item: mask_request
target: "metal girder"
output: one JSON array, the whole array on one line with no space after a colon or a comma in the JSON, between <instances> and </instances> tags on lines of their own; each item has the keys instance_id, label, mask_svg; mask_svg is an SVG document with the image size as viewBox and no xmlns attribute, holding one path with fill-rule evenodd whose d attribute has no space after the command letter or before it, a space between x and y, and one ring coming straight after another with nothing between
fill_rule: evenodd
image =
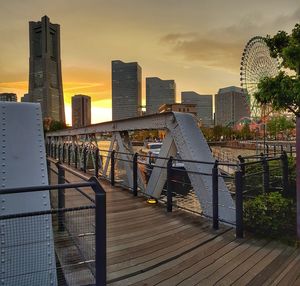
<instances>
[{"instance_id":1,"label":"metal girder","mask_svg":"<svg viewBox=\"0 0 300 286\"><path fill-rule=\"evenodd\" d=\"M25 187L41 185L48 185L48 180L42 117L40 104L24 103L0 102L1 134L1 157L0 176L1 182L0 189L10 188ZM0 280L3 285L40 285L40 281L44 281L44 285L57 285L57 281L51 215L41 215L36 217L16 218L5 220L0 220L0 243L1 263ZM50 204L49 191L41 191L15 194L0 195L0 215L18 214L50 210Z\"/></svg>"},{"instance_id":2,"label":"metal girder","mask_svg":"<svg viewBox=\"0 0 300 286\"><path fill-rule=\"evenodd\" d=\"M198 164L186 162L184 163L186 171L197 172L207 174L212 174L214 159L207 143L203 135L197 125L196 119L192 116L187 116L187 114L179 113L174 113L174 120L168 122L168 128L170 131L175 142L179 154L182 159L206 162L206 164L196 163ZM212 216L212 180L211 176L201 175L189 173L189 177L193 187L198 197L202 210L205 215ZM219 218L227 222L235 223L235 205L226 185L222 177L219 177ZM207 164L207 163L211 162L211 164Z\"/></svg>"},{"instance_id":3,"label":"metal girder","mask_svg":"<svg viewBox=\"0 0 300 286\"><path fill-rule=\"evenodd\" d=\"M167 121L172 120L174 113L172 112L164 113L133 118L96 124L91 125L86 127L78 128L69 128L64 130L53 132L49 132L45 135L48 137L69 136L80 135L94 133L106 133L126 131L142 130L153 129L167 129Z\"/></svg>"},{"instance_id":4,"label":"metal girder","mask_svg":"<svg viewBox=\"0 0 300 286\"><path fill-rule=\"evenodd\" d=\"M81 136L85 134L99 134L104 133L117 134L120 132L125 132L139 130L156 129L160 130L163 129L167 131L168 135L162 146L160 156L165 156L176 155L176 149L183 160L191 160L205 162L196 164L189 162L184 162L185 170L190 171L189 176L192 186L196 193L203 213L208 216L212 216L212 177L203 174L212 174L214 159L208 145L197 124L197 120L193 115L185 113L169 112L165 113L152 115L97 124L82 128L72 129L68 129L51 133L47 133L46 137L73 136ZM231 223L235 223L235 208L233 200L222 177L219 177L219 216L221 220ZM149 180L149 184L146 191L147 193L157 197L160 195L166 175L164 169L159 170L155 167ZM118 135L118 144L117 148L126 152L122 138ZM126 172L131 186L132 170L128 167ZM109 161L108 157L103 172L104 176L107 172ZM167 163L158 161L156 163L164 165ZM110 152L115 145L111 144ZM112 142L116 139L112 136ZM173 145L177 146L174 149ZM202 174L195 174L197 172Z\"/></svg>"},{"instance_id":5,"label":"metal girder","mask_svg":"<svg viewBox=\"0 0 300 286\"><path fill-rule=\"evenodd\" d=\"M133 173L132 164L129 163L132 162L132 156L127 154L122 154L125 153L129 153L133 154L133 151L128 136L128 132L125 132L123 138L122 137L119 131L115 133L118 149L120 153L118 155L121 159L123 161L118 161L119 165L123 165L125 170L126 174L127 181L130 188L133 188Z\"/></svg>"},{"instance_id":6,"label":"metal girder","mask_svg":"<svg viewBox=\"0 0 300 286\"><path fill-rule=\"evenodd\" d=\"M160 159L163 158L167 158L171 156L175 156L176 154L176 147L174 141L170 132L168 132L163 142L159 155L162 158L157 158L149 179L148 184L146 188L146 192L147 194L156 198L159 198L161 194L163 188L166 181L167 173L166 169L165 169L167 165L167 160L165 159ZM155 165L157 166L159 167L155 167Z\"/></svg>"}]
</instances>

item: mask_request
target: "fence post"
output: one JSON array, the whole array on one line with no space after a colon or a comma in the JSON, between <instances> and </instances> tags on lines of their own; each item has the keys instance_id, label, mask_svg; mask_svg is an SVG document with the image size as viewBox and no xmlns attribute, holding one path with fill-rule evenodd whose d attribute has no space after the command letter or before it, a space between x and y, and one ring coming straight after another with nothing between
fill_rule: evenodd
<instances>
[{"instance_id":1,"label":"fence post","mask_svg":"<svg viewBox=\"0 0 300 286\"><path fill-rule=\"evenodd\" d=\"M265 154L261 154L261 159L263 170L263 189L264 193L270 192L269 191L269 165L267 160L265 156L263 155Z\"/></svg>"},{"instance_id":2,"label":"fence post","mask_svg":"<svg viewBox=\"0 0 300 286\"><path fill-rule=\"evenodd\" d=\"M72 145L70 143L68 146L68 165L70 165L71 161L71 149Z\"/></svg>"},{"instance_id":3,"label":"fence post","mask_svg":"<svg viewBox=\"0 0 300 286\"><path fill-rule=\"evenodd\" d=\"M239 170L235 172L235 178L236 198L236 237L239 238L243 238L244 227L243 226L243 191L244 187L243 178L243 172L240 170Z\"/></svg>"},{"instance_id":4,"label":"fence post","mask_svg":"<svg viewBox=\"0 0 300 286\"><path fill-rule=\"evenodd\" d=\"M218 160L216 160L214 165L212 169L212 186L213 190L212 197L213 218L213 227L215 230L219 229L219 221L218 206L219 202L218 201Z\"/></svg>"},{"instance_id":5,"label":"fence post","mask_svg":"<svg viewBox=\"0 0 300 286\"><path fill-rule=\"evenodd\" d=\"M173 158L171 155L167 163L167 212L172 212L172 178L172 168Z\"/></svg>"},{"instance_id":6,"label":"fence post","mask_svg":"<svg viewBox=\"0 0 300 286\"><path fill-rule=\"evenodd\" d=\"M58 209L60 210L65 208L65 189L59 189L58 192ZM57 161L56 165L58 170L58 184L64 184L65 182L65 170L61 167L61 163ZM65 229L64 227L65 215L63 211L59 211L58 214L58 231L64 231Z\"/></svg>"},{"instance_id":7,"label":"fence post","mask_svg":"<svg viewBox=\"0 0 300 286\"><path fill-rule=\"evenodd\" d=\"M274 151L274 156L276 156L276 147L275 143L273 147Z\"/></svg>"},{"instance_id":8,"label":"fence post","mask_svg":"<svg viewBox=\"0 0 300 286\"><path fill-rule=\"evenodd\" d=\"M58 144L54 143L54 159L58 158L57 157L57 145Z\"/></svg>"},{"instance_id":9,"label":"fence post","mask_svg":"<svg viewBox=\"0 0 300 286\"><path fill-rule=\"evenodd\" d=\"M240 155L239 154L238 158L240 162L240 166L241 170L243 173L244 175L246 170L245 167L245 159Z\"/></svg>"},{"instance_id":10,"label":"fence post","mask_svg":"<svg viewBox=\"0 0 300 286\"><path fill-rule=\"evenodd\" d=\"M283 145L279 145L282 147L280 147L281 149L281 153L283 153L284 149L283 150Z\"/></svg>"},{"instance_id":11,"label":"fence post","mask_svg":"<svg viewBox=\"0 0 300 286\"><path fill-rule=\"evenodd\" d=\"M269 154L269 145L267 143L266 148L266 153Z\"/></svg>"},{"instance_id":12,"label":"fence post","mask_svg":"<svg viewBox=\"0 0 300 286\"><path fill-rule=\"evenodd\" d=\"M83 150L83 172L86 173L87 169L87 147L84 147Z\"/></svg>"},{"instance_id":13,"label":"fence post","mask_svg":"<svg viewBox=\"0 0 300 286\"><path fill-rule=\"evenodd\" d=\"M283 151L282 156L281 154L282 168L282 177L283 191L286 196L288 194L289 184L289 178L288 163L288 159L286 151Z\"/></svg>"},{"instance_id":14,"label":"fence post","mask_svg":"<svg viewBox=\"0 0 300 286\"><path fill-rule=\"evenodd\" d=\"M112 150L111 155L111 169L110 176L111 182L111 186L114 186L115 184L115 167L114 169L115 165L115 150Z\"/></svg>"},{"instance_id":15,"label":"fence post","mask_svg":"<svg viewBox=\"0 0 300 286\"><path fill-rule=\"evenodd\" d=\"M57 148L58 150L58 155L57 158L58 156L58 161L61 161L61 144L58 144Z\"/></svg>"},{"instance_id":16,"label":"fence post","mask_svg":"<svg viewBox=\"0 0 300 286\"><path fill-rule=\"evenodd\" d=\"M74 161L75 165L76 170L78 166L78 161L77 163L78 159L78 147L79 146L75 145L75 151L74 149L75 153L74 159L75 163Z\"/></svg>"},{"instance_id":17,"label":"fence post","mask_svg":"<svg viewBox=\"0 0 300 286\"><path fill-rule=\"evenodd\" d=\"M107 273L106 268L107 263L106 243L107 238L106 235L106 194L101 185L95 177L91 177L89 181L94 183L92 187L95 193L95 207L96 205L95 214L95 259L96 281L96 286L101 286L106 285L106 277Z\"/></svg>"},{"instance_id":18,"label":"fence post","mask_svg":"<svg viewBox=\"0 0 300 286\"><path fill-rule=\"evenodd\" d=\"M293 147L294 146L290 145L290 155L292 158L293 154Z\"/></svg>"},{"instance_id":19,"label":"fence post","mask_svg":"<svg viewBox=\"0 0 300 286\"><path fill-rule=\"evenodd\" d=\"M136 196L137 196L138 183L137 170L137 163L138 153L135 153L133 157L133 195Z\"/></svg>"},{"instance_id":20,"label":"fence post","mask_svg":"<svg viewBox=\"0 0 300 286\"><path fill-rule=\"evenodd\" d=\"M96 148L95 153L95 175L97 179L99 175L99 148Z\"/></svg>"},{"instance_id":21,"label":"fence post","mask_svg":"<svg viewBox=\"0 0 300 286\"><path fill-rule=\"evenodd\" d=\"M51 165L50 160L47 158L46 162L47 160L47 167L48 181L49 186L51 183L51 169L50 171Z\"/></svg>"},{"instance_id":22,"label":"fence post","mask_svg":"<svg viewBox=\"0 0 300 286\"><path fill-rule=\"evenodd\" d=\"M62 161L64 164L65 160L65 143L63 143L62 149L63 147L62 152Z\"/></svg>"}]
</instances>

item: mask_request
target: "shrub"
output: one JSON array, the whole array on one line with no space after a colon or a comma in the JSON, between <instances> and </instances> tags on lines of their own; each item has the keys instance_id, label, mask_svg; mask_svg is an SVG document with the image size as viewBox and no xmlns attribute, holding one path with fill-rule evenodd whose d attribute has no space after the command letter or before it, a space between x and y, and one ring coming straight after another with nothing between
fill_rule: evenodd
<instances>
[{"instance_id":1,"label":"shrub","mask_svg":"<svg viewBox=\"0 0 300 286\"><path fill-rule=\"evenodd\" d=\"M294 235L296 228L296 209L295 204L292 199L285 198L278 192L274 192L266 194L260 195L253 199L248 200L244 204L244 220L245 228L250 231L261 235L280 238L288 236Z\"/></svg>"}]
</instances>

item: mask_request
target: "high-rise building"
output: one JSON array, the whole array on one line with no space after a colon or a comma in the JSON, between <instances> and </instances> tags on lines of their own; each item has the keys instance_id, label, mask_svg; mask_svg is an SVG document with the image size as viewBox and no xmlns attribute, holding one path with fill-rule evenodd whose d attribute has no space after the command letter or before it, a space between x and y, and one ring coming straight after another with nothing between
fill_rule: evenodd
<instances>
[{"instance_id":1,"label":"high-rise building","mask_svg":"<svg viewBox=\"0 0 300 286\"><path fill-rule=\"evenodd\" d=\"M41 105L43 117L51 118L60 121L65 121L64 103L62 83L60 47L60 26L57 24L52 24L47 16L43 16L40 22L29 22L30 46L30 50L29 87L30 100L33 102L39 102Z\"/></svg>"},{"instance_id":2,"label":"high-rise building","mask_svg":"<svg viewBox=\"0 0 300 286\"><path fill-rule=\"evenodd\" d=\"M182 103L191 103L196 104L197 114L197 116L203 126L209 127L213 124L212 120L213 104L212 99L212 95L201 95L193 91L185 91L181 93L181 99Z\"/></svg>"},{"instance_id":3,"label":"high-rise building","mask_svg":"<svg viewBox=\"0 0 300 286\"><path fill-rule=\"evenodd\" d=\"M247 102L246 95L241 88L233 86L228 87L219 89L218 93L215 97L215 117L216 125L228 126L233 125L239 120L244 117L250 117L250 110Z\"/></svg>"},{"instance_id":4,"label":"high-rise building","mask_svg":"<svg viewBox=\"0 0 300 286\"><path fill-rule=\"evenodd\" d=\"M161 105L166 104L171 104L175 103L176 97L176 88L175 81L173 80L163 80L157 77L150 77L146 78L146 114L151 114L158 113L158 110Z\"/></svg>"},{"instance_id":5,"label":"high-rise building","mask_svg":"<svg viewBox=\"0 0 300 286\"><path fill-rule=\"evenodd\" d=\"M91 124L91 97L90 97L86 95L79 94L72 97L72 127L81 127L86 126Z\"/></svg>"},{"instance_id":6,"label":"high-rise building","mask_svg":"<svg viewBox=\"0 0 300 286\"><path fill-rule=\"evenodd\" d=\"M125 63L119 60L114 60L116 61L112 61L112 120L116 120L139 116L141 112L141 76L142 72L140 67L137 62Z\"/></svg>"},{"instance_id":7,"label":"high-rise building","mask_svg":"<svg viewBox=\"0 0 300 286\"><path fill-rule=\"evenodd\" d=\"M17 102L17 97L15 93L0 93L0 101L8 101Z\"/></svg>"}]
</instances>

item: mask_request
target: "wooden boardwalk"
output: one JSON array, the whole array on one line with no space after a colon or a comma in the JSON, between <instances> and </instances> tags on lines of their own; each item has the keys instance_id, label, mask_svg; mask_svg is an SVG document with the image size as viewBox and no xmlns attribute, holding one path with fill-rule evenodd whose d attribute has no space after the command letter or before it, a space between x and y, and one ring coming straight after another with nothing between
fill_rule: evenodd
<instances>
[{"instance_id":1,"label":"wooden boardwalk","mask_svg":"<svg viewBox=\"0 0 300 286\"><path fill-rule=\"evenodd\" d=\"M166 209L158 205L148 205L144 197L133 197L131 193L121 188L112 188L106 181L100 181L107 193L107 256L108 285L184 285L188 286L193 285L300 285L300 251L277 242L247 237L243 239L236 239L234 229L227 227L222 227L217 231L212 230L212 222L176 209L173 213L166 213Z\"/></svg>"}]
</instances>

